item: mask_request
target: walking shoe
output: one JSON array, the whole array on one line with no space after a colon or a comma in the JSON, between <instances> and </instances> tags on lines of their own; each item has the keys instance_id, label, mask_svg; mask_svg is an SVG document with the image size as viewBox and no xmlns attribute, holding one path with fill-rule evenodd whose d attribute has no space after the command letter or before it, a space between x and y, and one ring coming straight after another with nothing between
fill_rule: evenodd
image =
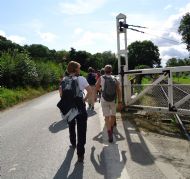
<instances>
[{"instance_id":1,"label":"walking shoe","mask_svg":"<svg viewBox=\"0 0 190 179\"><path fill-rule=\"evenodd\" d=\"M111 130L109 130L108 133L108 140L111 144L113 141L113 134Z\"/></svg>"},{"instance_id":2,"label":"walking shoe","mask_svg":"<svg viewBox=\"0 0 190 179\"><path fill-rule=\"evenodd\" d=\"M78 162L83 162L84 160L84 155L80 155L82 156L78 156Z\"/></svg>"}]
</instances>

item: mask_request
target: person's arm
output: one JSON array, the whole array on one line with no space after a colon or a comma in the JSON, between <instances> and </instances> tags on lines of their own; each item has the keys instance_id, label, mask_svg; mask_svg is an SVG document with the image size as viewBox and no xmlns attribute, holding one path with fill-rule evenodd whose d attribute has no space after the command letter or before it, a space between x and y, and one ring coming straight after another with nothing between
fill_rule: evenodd
<instances>
[{"instance_id":1,"label":"person's arm","mask_svg":"<svg viewBox=\"0 0 190 179\"><path fill-rule=\"evenodd\" d=\"M62 86L60 84L59 89L60 98L62 95Z\"/></svg>"},{"instance_id":2,"label":"person's arm","mask_svg":"<svg viewBox=\"0 0 190 179\"><path fill-rule=\"evenodd\" d=\"M116 89L117 95L118 101L117 99L118 105L118 110L121 111L122 107L122 98L120 85L119 81L116 81Z\"/></svg>"},{"instance_id":3,"label":"person's arm","mask_svg":"<svg viewBox=\"0 0 190 179\"><path fill-rule=\"evenodd\" d=\"M96 92L100 90L101 84L101 76L97 81L95 85L96 87Z\"/></svg>"},{"instance_id":4,"label":"person's arm","mask_svg":"<svg viewBox=\"0 0 190 179\"><path fill-rule=\"evenodd\" d=\"M85 88L87 92L84 98L84 101L88 101L87 100L92 93L92 91L90 85Z\"/></svg>"}]
</instances>

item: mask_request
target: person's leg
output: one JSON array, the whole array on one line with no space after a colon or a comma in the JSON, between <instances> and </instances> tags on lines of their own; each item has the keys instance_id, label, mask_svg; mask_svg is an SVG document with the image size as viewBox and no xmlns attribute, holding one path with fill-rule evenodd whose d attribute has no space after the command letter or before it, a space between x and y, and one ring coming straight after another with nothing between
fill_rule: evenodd
<instances>
[{"instance_id":1,"label":"person's leg","mask_svg":"<svg viewBox=\"0 0 190 179\"><path fill-rule=\"evenodd\" d=\"M103 115L105 118L105 123L107 130L108 136L108 140L109 142L113 142L113 138L112 134L111 125L112 125L110 121L111 120L110 115L110 107L109 102L102 101L101 103L102 107Z\"/></svg>"},{"instance_id":2,"label":"person's leg","mask_svg":"<svg viewBox=\"0 0 190 179\"><path fill-rule=\"evenodd\" d=\"M111 116L109 116L108 123L107 131L108 133L108 140L111 144L113 141L113 135L112 124L112 120Z\"/></svg>"},{"instance_id":3,"label":"person's leg","mask_svg":"<svg viewBox=\"0 0 190 179\"><path fill-rule=\"evenodd\" d=\"M84 158L85 148L86 140L87 124L87 114L85 111L83 114L79 114L77 117L77 134L78 138L77 149L78 161L81 162L82 162Z\"/></svg>"},{"instance_id":4,"label":"person's leg","mask_svg":"<svg viewBox=\"0 0 190 179\"><path fill-rule=\"evenodd\" d=\"M111 122L112 130L115 125L116 127L116 104L113 102L111 103L110 104L111 118Z\"/></svg>"},{"instance_id":5,"label":"person's leg","mask_svg":"<svg viewBox=\"0 0 190 179\"><path fill-rule=\"evenodd\" d=\"M116 125L116 116L113 115L109 118L111 118L110 124L111 122L111 129L113 133L113 129Z\"/></svg>"},{"instance_id":6,"label":"person's leg","mask_svg":"<svg viewBox=\"0 0 190 179\"><path fill-rule=\"evenodd\" d=\"M111 129L110 123L109 119L111 118L109 116L105 116L105 121L106 129L109 130Z\"/></svg>"},{"instance_id":7,"label":"person's leg","mask_svg":"<svg viewBox=\"0 0 190 179\"><path fill-rule=\"evenodd\" d=\"M75 128L76 122L74 118L70 123L69 121L69 132L70 142L73 148L77 147L76 146L76 133Z\"/></svg>"},{"instance_id":8,"label":"person's leg","mask_svg":"<svg viewBox=\"0 0 190 179\"><path fill-rule=\"evenodd\" d=\"M96 87L94 86L92 86L92 110L94 110L94 106L96 99Z\"/></svg>"}]
</instances>

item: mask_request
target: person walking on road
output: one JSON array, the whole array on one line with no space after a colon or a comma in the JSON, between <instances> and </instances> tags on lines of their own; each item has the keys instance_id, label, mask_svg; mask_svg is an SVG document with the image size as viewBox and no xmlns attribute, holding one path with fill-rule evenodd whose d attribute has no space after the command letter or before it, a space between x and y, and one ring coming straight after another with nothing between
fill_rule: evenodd
<instances>
[{"instance_id":1,"label":"person walking on road","mask_svg":"<svg viewBox=\"0 0 190 179\"><path fill-rule=\"evenodd\" d=\"M116 117L116 105L115 101L117 96L117 100L118 106L117 104L118 110L121 110L122 106L121 96L121 92L119 82L113 75L112 77L112 66L110 65L106 65L104 69L105 73L105 75L102 75L98 80L96 84L96 90L98 91L100 88L101 86L102 90L101 103L103 115L105 118L105 123L107 128L109 143L113 142L113 129Z\"/></svg>"},{"instance_id":2,"label":"person walking on road","mask_svg":"<svg viewBox=\"0 0 190 179\"><path fill-rule=\"evenodd\" d=\"M80 64L74 61L70 61L67 67L67 71L68 75L63 78L63 83L67 78L71 78L72 80L76 80L78 84L78 86L81 92L82 95L85 88L87 92L85 97L83 99L83 95L75 100L77 108L77 112L78 112L76 116L68 122L71 146L73 149L77 148L78 162L83 162L84 158L86 140L87 124L87 114L86 107L85 103L91 94L91 90L90 86L87 81L83 76L79 76L80 74ZM63 85L60 85L60 90L59 88L60 95L62 98L64 94ZM76 143L76 134L75 127L77 123L77 139L78 141ZM69 115L71 116L74 114L72 113ZM75 90L76 92L76 88L71 90ZM69 104L66 104L66 108L68 105ZM74 88L73 86L70 88Z\"/></svg>"},{"instance_id":3,"label":"person walking on road","mask_svg":"<svg viewBox=\"0 0 190 179\"><path fill-rule=\"evenodd\" d=\"M93 110L94 110L94 106L96 97L96 90L95 86L96 82L96 76L94 72L94 69L91 67L89 67L88 70L87 80L90 86L92 91L91 95L88 100L88 105L89 105L88 109Z\"/></svg>"}]
</instances>

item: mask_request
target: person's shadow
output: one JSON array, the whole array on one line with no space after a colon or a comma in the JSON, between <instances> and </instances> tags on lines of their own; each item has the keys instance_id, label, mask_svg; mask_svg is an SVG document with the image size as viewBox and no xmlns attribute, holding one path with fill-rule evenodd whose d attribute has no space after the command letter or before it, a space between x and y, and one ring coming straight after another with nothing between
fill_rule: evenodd
<instances>
[{"instance_id":1,"label":"person's shadow","mask_svg":"<svg viewBox=\"0 0 190 179\"><path fill-rule=\"evenodd\" d=\"M66 120L61 120L57 122L53 122L49 127L49 129L52 133L56 133L67 128L68 126L68 124Z\"/></svg>"},{"instance_id":2,"label":"person's shadow","mask_svg":"<svg viewBox=\"0 0 190 179\"><path fill-rule=\"evenodd\" d=\"M84 166L82 162L76 162L75 165L73 172L68 176L68 179L83 179L83 172Z\"/></svg>"},{"instance_id":3,"label":"person's shadow","mask_svg":"<svg viewBox=\"0 0 190 179\"><path fill-rule=\"evenodd\" d=\"M66 179L70 168L71 162L72 159L74 154L74 150L73 148L69 148L69 150L67 152L66 157L60 168L59 168L57 172L53 178L54 179Z\"/></svg>"},{"instance_id":4,"label":"person's shadow","mask_svg":"<svg viewBox=\"0 0 190 179\"><path fill-rule=\"evenodd\" d=\"M115 135L115 140L118 141L125 140L125 137L118 131L117 127L114 127L113 132L114 137Z\"/></svg>"},{"instance_id":5,"label":"person's shadow","mask_svg":"<svg viewBox=\"0 0 190 179\"><path fill-rule=\"evenodd\" d=\"M97 141L102 144L103 142L104 144L103 139L103 132L98 133L94 138L93 136L93 140Z\"/></svg>"},{"instance_id":6,"label":"person's shadow","mask_svg":"<svg viewBox=\"0 0 190 179\"><path fill-rule=\"evenodd\" d=\"M93 110L87 109L87 111L88 117L89 117L93 116L97 114L97 112Z\"/></svg>"},{"instance_id":7,"label":"person's shadow","mask_svg":"<svg viewBox=\"0 0 190 179\"><path fill-rule=\"evenodd\" d=\"M95 149L94 145L91 149L91 157L90 155L91 161L96 171L102 175L104 175L104 178L120 178L122 170L125 168L126 163L127 159L125 153L127 152L125 151L121 151L121 156L118 147L119 146L115 144L113 145L104 146L102 151L101 152L99 156L98 154L98 160L96 160L95 153Z\"/></svg>"}]
</instances>

